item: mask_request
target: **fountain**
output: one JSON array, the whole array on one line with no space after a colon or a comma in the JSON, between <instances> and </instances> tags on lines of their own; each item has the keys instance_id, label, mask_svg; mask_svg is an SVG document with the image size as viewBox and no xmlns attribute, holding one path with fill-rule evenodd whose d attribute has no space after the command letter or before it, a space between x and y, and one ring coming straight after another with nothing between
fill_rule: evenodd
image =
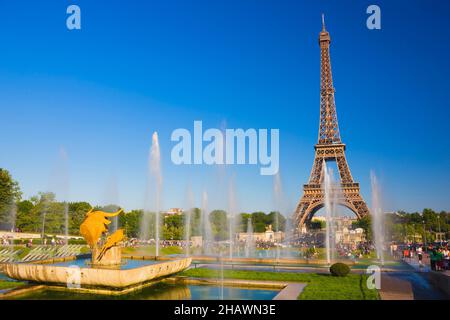
<instances>
[{"instance_id":1,"label":"fountain","mask_svg":"<svg viewBox=\"0 0 450 320\"><path fill-rule=\"evenodd\" d=\"M113 174L108 180L107 185L105 189L105 193L104 200L107 205L103 207L103 210L110 212L116 212L119 208L118 203L119 205L119 194L117 177ZM110 228L113 233L119 228L118 216L112 217L112 222Z\"/></svg>"},{"instance_id":2,"label":"fountain","mask_svg":"<svg viewBox=\"0 0 450 320\"><path fill-rule=\"evenodd\" d=\"M251 217L249 217L247 223L247 233L245 245L245 255L247 258L254 257L255 255L255 245L253 235L253 229Z\"/></svg>"},{"instance_id":3,"label":"fountain","mask_svg":"<svg viewBox=\"0 0 450 320\"><path fill-rule=\"evenodd\" d=\"M69 206L68 202L65 201L64 204L64 241L67 246L69 242Z\"/></svg>"},{"instance_id":4,"label":"fountain","mask_svg":"<svg viewBox=\"0 0 450 320\"><path fill-rule=\"evenodd\" d=\"M281 214L283 203L282 183L281 182L280 172L278 171L276 175L274 175L273 191L274 195L275 208ZM279 216L277 212L275 219L275 231L280 231L279 222ZM280 256L280 247L278 243L277 242L276 251L276 260L279 260Z\"/></svg>"},{"instance_id":5,"label":"fountain","mask_svg":"<svg viewBox=\"0 0 450 320\"><path fill-rule=\"evenodd\" d=\"M162 190L162 177L160 163L160 150L159 146L158 135L155 131L152 136L152 145L150 153L150 174L154 177L156 190L155 191L155 231L156 251L156 256L159 256L160 226L161 188Z\"/></svg>"},{"instance_id":6,"label":"fountain","mask_svg":"<svg viewBox=\"0 0 450 320\"><path fill-rule=\"evenodd\" d=\"M65 149L62 146L59 150L58 157L51 176L50 181L50 190L60 198L64 204L62 213L63 217L64 225L64 238L65 244L68 244L69 228L69 208L68 204L69 200L69 176L68 155ZM44 210L42 214L42 235L45 236L45 228L46 210Z\"/></svg>"},{"instance_id":7,"label":"fountain","mask_svg":"<svg viewBox=\"0 0 450 320\"><path fill-rule=\"evenodd\" d=\"M16 228L17 208L17 206L15 202L13 200L10 207L9 222L11 226L11 232L15 233Z\"/></svg>"},{"instance_id":8,"label":"fountain","mask_svg":"<svg viewBox=\"0 0 450 320\"><path fill-rule=\"evenodd\" d=\"M43 201L43 208L41 212L41 239L43 240L45 237L45 232L46 216L48 208L48 204L46 199L44 196Z\"/></svg>"},{"instance_id":9,"label":"fountain","mask_svg":"<svg viewBox=\"0 0 450 320\"><path fill-rule=\"evenodd\" d=\"M208 210L208 195L206 191L205 190L202 194L202 211L201 216L202 236L203 242L204 254L209 255L213 253L212 249L213 240L210 220Z\"/></svg>"},{"instance_id":10,"label":"fountain","mask_svg":"<svg viewBox=\"0 0 450 320\"><path fill-rule=\"evenodd\" d=\"M49 264L36 262L30 263L9 263L2 265L2 271L9 277L15 279L57 285L64 285L69 289L78 288L73 286L74 279L78 286L86 291L92 289L95 294L98 287L105 287L126 292L133 286L140 286L154 279L181 271L190 265L191 259L187 258L158 263L154 260L145 261L137 267L121 269L123 265L130 262L121 260L121 249L120 244L124 237L123 229L118 230L109 236L103 242L100 238L108 232L107 226L112 222L108 219L119 215L122 210L112 213L108 213L91 209L86 215L85 219L80 226L80 232L92 250L92 256L89 262L85 262L81 267L69 259L70 266L54 264Z\"/></svg>"},{"instance_id":11,"label":"fountain","mask_svg":"<svg viewBox=\"0 0 450 320\"><path fill-rule=\"evenodd\" d=\"M123 229L119 229L109 236L101 248L97 246L102 235L108 231L106 226L112 222L106 218L113 218L118 216L122 211L121 209L114 213L108 213L100 211L94 211L92 209L86 214L86 218L80 226L80 232L87 242L92 252L92 257L91 262L92 266L102 266L121 265L121 251L117 244L123 240L124 236Z\"/></svg>"},{"instance_id":12,"label":"fountain","mask_svg":"<svg viewBox=\"0 0 450 320\"><path fill-rule=\"evenodd\" d=\"M188 186L186 196L187 194L187 205L188 209L185 213L184 229L185 233L185 237L186 245L185 252L186 256L190 256L190 247L191 231L191 227L192 215L194 208L195 204L194 203L194 195L190 187L191 186Z\"/></svg>"},{"instance_id":13,"label":"fountain","mask_svg":"<svg viewBox=\"0 0 450 320\"><path fill-rule=\"evenodd\" d=\"M372 229L374 237L374 241L377 257L380 261L383 266L384 264L384 215L383 210L381 204L381 195L380 188L375 172L371 171L371 178L372 200L372 208L371 212L372 216Z\"/></svg>"},{"instance_id":14,"label":"fountain","mask_svg":"<svg viewBox=\"0 0 450 320\"><path fill-rule=\"evenodd\" d=\"M337 213L337 207L340 195L341 195L340 190L338 184L334 182L333 175L333 171L327 167L325 160L323 160L322 172L323 180L324 200L324 204L326 224L326 236L325 240L326 250L326 256L327 264L331 264L335 257L335 228L334 224Z\"/></svg>"},{"instance_id":15,"label":"fountain","mask_svg":"<svg viewBox=\"0 0 450 320\"><path fill-rule=\"evenodd\" d=\"M155 256L159 256L160 228L160 214L161 202L162 182L162 178L160 162L160 150L157 131L152 134L152 143L148 158L148 170L146 190L145 201L143 216L141 221L140 236L141 240L148 240L150 236L149 227L150 229L151 206L151 199L153 199L155 216L154 221L155 252Z\"/></svg>"},{"instance_id":16,"label":"fountain","mask_svg":"<svg viewBox=\"0 0 450 320\"><path fill-rule=\"evenodd\" d=\"M236 204L236 197L234 183L234 179L230 179L229 186L228 208L229 220L229 256L230 260L233 259L234 242L234 238L236 223L235 218L237 213Z\"/></svg>"}]
</instances>

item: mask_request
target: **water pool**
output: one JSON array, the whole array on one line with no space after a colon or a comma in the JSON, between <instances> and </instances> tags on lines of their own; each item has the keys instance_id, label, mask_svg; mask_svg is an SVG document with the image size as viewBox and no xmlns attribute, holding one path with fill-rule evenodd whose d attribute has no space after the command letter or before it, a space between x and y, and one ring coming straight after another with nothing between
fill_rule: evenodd
<instances>
[{"instance_id":1,"label":"water pool","mask_svg":"<svg viewBox=\"0 0 450 320\"><path fill-rule=\"evenodd\" d=\"M127 270L141 267L154 264L162 263L165 261L147 260L138 260L128 259L124 259L123 258L122 263L119 268L118 266L116 269ZM78 260L73 260L69 261L61 262L50 264L48 265L67 267L76 266L82 268L91 268L90 264L91 260L92 259L76 259Z\"/></svg>"},{"instance_id":2,"label":"water pool","mask_svg":"<svg viewBox=\"0 0 450 320\"><path fill-rule=\"evenodd\" d=\"M67 291L45 290L34 292L13 298L15 299L26 300L223 300L272 300L278 294L279 290L247 288L221 286L197 285L189 285L169 284L160 282L153 285L126 295L116 296L81 293Z\"/></svg>"}]
</instances>

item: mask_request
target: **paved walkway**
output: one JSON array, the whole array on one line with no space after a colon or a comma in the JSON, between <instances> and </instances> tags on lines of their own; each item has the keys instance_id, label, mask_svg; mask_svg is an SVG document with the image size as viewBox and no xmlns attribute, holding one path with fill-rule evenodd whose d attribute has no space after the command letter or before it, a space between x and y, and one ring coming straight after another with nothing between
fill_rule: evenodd
<instances>
[{"instance_id":1,"label":"paved walkway","mask_svg":"<svg viewBox=\"0 0 450 320\"><path fill-rule=\"evenodd\" d=\"M275 296L273 300L297 300L299 296L306 286L308 284L304 283L290 283L281 291Z\"/></svg>"},{"instance_id":2,"label":"paved walkway","mask_svg":"<svg viewBox=\"0 0 450 320\"><path fill-rule=\"evenodd\" d=\"M411 283L402 279L398 278L398 276L393 276L383 273L381 276L381 288L379 292L382 300L414 300L414 296Z\"/></svg>"},{"instance_id":3,"label":"paved walkway","mask_svg":"<svg viewBox=\"0 0 450 320\"><path fill-rule=\"evenodd\" d=\"M426 263L426 258L421 266L416 259L408 259L403 262L403 266L397 271L382 274L380 295L382 299L391 300L408 300L412 299L417 300L446 300L446 295L431 284L429 280L428 273L430 269Z\"/></svg>"}]
</instances>

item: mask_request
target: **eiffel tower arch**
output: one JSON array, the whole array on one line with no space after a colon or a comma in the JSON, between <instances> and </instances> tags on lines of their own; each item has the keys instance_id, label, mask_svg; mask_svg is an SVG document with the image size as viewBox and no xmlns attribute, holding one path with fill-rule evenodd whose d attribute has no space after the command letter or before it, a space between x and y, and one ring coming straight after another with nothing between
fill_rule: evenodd
<instances>
[{"instance_id":1,"label":"eiffel tower arch","mask_svg":"<svg viewBox=\"0 0 450 320\"><path fill-rule=\"evenodd\" d=\"M323 167L327 162L332 161L336 162L338 170L341 190L337 199L337 203L351 210L359 219L370 214L368 208L360 193L359 183L354 181L347 162L345 154L346 146L341 140L338 123L335 102L330 55L329 49L331 40L330 36L325 27L324 19L322 15L322 30L319 35L319 43L321 51L321 74L320 107L320 117L318 143L315 146L315 156L310 176L308 183L303 186L303 194L296 208L294 219L298 232L301 232L317 211L324 207L324 192L322 184L323 180Z\"/></svg>"}]
</instances>

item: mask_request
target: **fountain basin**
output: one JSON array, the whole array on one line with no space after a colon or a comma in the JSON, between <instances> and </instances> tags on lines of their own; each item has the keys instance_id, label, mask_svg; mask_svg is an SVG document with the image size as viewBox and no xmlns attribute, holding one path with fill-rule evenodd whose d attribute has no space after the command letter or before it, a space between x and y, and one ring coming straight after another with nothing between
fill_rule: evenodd
<instances>
[{"instance_id":1,"label":"fountain basin","mask_svg":"<svg viewBox=\"0 0 450 320\"><path fill-rule=\"evenodd\" d=\"M2 271L9 277L18 280L57 285L79 284L81 288L88 287L104 287L121 289L138 285L152 280L179 272L187 268L191 263L191 258L184 258L171 261L157 263L136 268L130 269L83 268L38 264L18 264L10 263L2 265Z\"/></svg>"}]
</instances>

